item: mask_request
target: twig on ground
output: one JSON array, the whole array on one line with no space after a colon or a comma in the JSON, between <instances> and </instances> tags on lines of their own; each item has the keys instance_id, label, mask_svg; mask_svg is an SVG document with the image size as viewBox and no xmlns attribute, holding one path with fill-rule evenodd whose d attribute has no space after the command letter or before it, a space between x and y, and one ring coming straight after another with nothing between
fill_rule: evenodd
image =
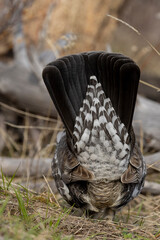
<instances>
[{"instance_id":1,"label":"twig on ground","mask_svg":"<svg viewBox=\"0 0 160 240\"><path fill-rule=\"evenodd\" d=\"M51 188L45 176L43 174L43 177L47 185L49 190L53 196L58 206L60 207L60 205L56 198L56 197Z\"/></svg>"}]
</instances>

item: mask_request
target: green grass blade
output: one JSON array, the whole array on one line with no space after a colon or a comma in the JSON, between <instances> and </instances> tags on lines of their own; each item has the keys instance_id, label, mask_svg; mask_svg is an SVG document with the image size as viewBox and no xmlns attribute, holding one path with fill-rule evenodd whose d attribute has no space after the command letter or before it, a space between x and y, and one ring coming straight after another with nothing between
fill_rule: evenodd
<instances>
[{"instance_id":1,"label":"green grass blade","mask_svg":"<svg viewBox=\"0 0 160 240\"><path fill-rule=\"evenodd\" d=\"M29 217L27 211L22 197L20 192L13 188L15 192L19 205L20 210L22 215L24 219L24 220L28 222L29 221Z\"/></svg>"},{"instance_id":2,"label":"green grass blade","mask_svg":"<svg viewBox=\"0 0 160 240\"><path fill-rule=\"evenodd\" d=\"M5 183L5 177L3 173L2 166L1 169L1 173L3 185L4 190L6 188Z\"/></svg>"},{"instance_id":3,"label":"green grass blade","mask_svg":"<svg viewBox=\"0 0 160 240\"><path fill-rule=\"evenodd\" d=\"M4 202L1 207L0 210L0 218L2 216L5 209L10 199L9 196Z\"/></svg>"},{"instance_id":4,"label":"green grass blade","mask_svg":"<svg viewBox=\"0 0 160 240\"><path fill-rule=\"evenodd\" d=\"M20 163L19 165L15 171L11 179L10 178L10 182L8 179L7 190L8 190L17 172L20 166Z\"/></svg>"}]
</instances>

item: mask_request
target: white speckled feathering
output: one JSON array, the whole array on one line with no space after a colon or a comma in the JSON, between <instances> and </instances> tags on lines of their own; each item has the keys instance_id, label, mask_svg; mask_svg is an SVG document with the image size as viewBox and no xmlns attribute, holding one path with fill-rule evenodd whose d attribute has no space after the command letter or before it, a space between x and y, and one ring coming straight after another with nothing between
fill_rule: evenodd
<instances>
[{"instance_id":1,"label":"white speckled feathering","mask_svg":"<svg viewBox=\"0 0 160 240\"><path fill-rule=\"evenodd\" d=\"M130 155L130 151L129 136L126 129L124 125L120 120L115 111L109 98L106 98L103 90L100 82L99 84L95 76L90 76L90 84L87 89L86 97L83 101L83 105L80 109L79 115L76 118L73 135L74 135L75 145L78 155L78 159L81 164L94 174L96 180L104 178L110 180L115 180L119 179L128 166Z\"/></svg>"}]
</instances>

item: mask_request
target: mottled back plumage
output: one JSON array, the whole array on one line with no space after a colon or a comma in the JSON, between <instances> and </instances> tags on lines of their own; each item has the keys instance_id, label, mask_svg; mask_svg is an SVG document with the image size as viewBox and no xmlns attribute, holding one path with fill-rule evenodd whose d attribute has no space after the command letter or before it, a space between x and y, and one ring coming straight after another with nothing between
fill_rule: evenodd
<instances>
[{"instance_id":1,"label":"mottled back plumage","mask_svg":"<svg viewBox=\"0 0 160 240\"><path fill-rule=\"evenodd\" d=\"M82 207L93 212L101 212L107 209L116 209L126 204L141 191L146 171L145 164L136 142L132 126L132 121L140 75L140 71L137 65L130 59L120 54L108 54L104 52L90 52L67 56L50 63L44 70L43 75L45 83L52 99L63 122L66 130L58 135L57 140L57 147L52 166L53 173L59 193L70 203L78 207Z\"/></svg>"}]
</instances>

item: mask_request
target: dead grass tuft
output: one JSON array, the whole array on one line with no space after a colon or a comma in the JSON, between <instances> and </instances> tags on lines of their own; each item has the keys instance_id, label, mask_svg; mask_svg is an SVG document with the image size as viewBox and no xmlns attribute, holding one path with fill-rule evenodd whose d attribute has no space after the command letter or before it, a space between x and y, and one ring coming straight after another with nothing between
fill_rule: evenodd
<instances>
[{"instance_id":1,"label":"dead grass tuft","mask_svg":"<svg viewBox=\"0 0 160 240\"><path fill-rule=\"evenodd\" d=\"M74 212L72 208L61 208L55 201L53 195L49 192L37 194L19 186L11 183L9 189L5 189L3 180L0 183L0 215L3 216L2 220L0 224L1 233L6 237L20 239L87 239L95 239L99 240L104 239L118 239L116 240L125 239L160 239L160 197L145 196L141 195L130 203L131 204L124 208L119 212L117 214L114 222L105 220L98 220L88 219L84 216L80 217L74 216Z\"/></svg>"}]
</instances>

